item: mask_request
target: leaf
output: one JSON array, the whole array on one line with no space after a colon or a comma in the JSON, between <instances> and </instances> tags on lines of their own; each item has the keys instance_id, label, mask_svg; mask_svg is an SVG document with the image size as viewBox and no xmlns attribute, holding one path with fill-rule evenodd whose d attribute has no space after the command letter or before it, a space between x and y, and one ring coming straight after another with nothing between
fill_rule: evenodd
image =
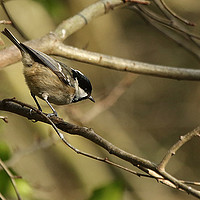
<instances>
[{"instance_id":1,"label":"leaf","mask_svg":"<svg viewBox=\"0 0 200 200\"><path fill-rule=\"evenodd\" d=\"M123 182L118 181L114 181L116 182L113 182L109 184L99 188L95 190L94 191L92 195L89 199L90 200L121 200L122 198L123 193L124 189L124 187L122 183Z\"/></svg>"}]
</instances>

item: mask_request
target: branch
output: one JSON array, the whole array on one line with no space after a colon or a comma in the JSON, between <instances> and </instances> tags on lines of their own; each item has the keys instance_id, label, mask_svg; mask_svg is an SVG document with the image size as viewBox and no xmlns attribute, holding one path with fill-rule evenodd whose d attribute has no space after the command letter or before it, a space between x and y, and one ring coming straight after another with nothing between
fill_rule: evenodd
<instances>
[{"instance_id":1,"label":"branch","mask_svg":"<svg viewBox=\"0 0 200 200\"><path fill-rule=\"evenodd\" d=\"M0 20L0 24L4 24L8 25L12 24L12 22L8 20Z\"/></svg>"},{"instance_id":2,"label":"branch","mask_svg":"<svg viewBox=\"0 0 200 200\"><path fill-rule=\"evenodd\" d=\"M160 2L162 5L164 9L163 10L166 15L168 18L173 20L173 17L178 19L180 21L190 26L195 26L195 25L194 23L187 20L178 15L173 11L169 8L163 0L160 0Z\"/></svg>"},{"instance_id":3,"label":"branch","mask_svg":"<svg viewBox=\"0 0 200 200\"><path fill-rule=\"evenodd\" d=\"M200 192L192 187L187 185L181 180L177 179L171 175L154 163L148 160L139 157L129 153L115 146L97 134L91 129L86 127L82 127L65 122L63 119L56 117L51 117L51 121L56 125L56 127L63 131L72 135L78 135L83 137L89 140L108 151L109 153L114 155L119 158L128 162L148 174L147 175L141 174L114 163L105 158L86 156L112 165L125 170L138 176L146 176L152 178L154 178L160 182L172 187L186 191L187 193L199 198L200 198ZM16 100L10 99L6 99L0 102L0 110L8 111L19 115L27 118L30 120L38 121L50 124L50 121L43 115L46 115L35 111L36 109L32 110L33 107L27 104L25 104ZM200 135L200 126L194 130L196 135ZM187 138L187 140L191 139L192 137ZM86 154L81 154L84 155Z\"/></svg>"},{"instance_id":4,"label":"branch","mask_svg":"<svg viewBox=\"0 0 200 200\"><path fill-rule=\"evenodd\" d=\"M6 123L8 123L8 118L5 116L0 116L0 119L4 121Z\"/></svg>"},{"instance_id":5,"label":"branch","mask_svg":"<svg viewBox=\"0 0 200 200\"><path fill-rule=\"evenodd\" d=\"M6 200L6 199L0 192L0 199L2 200Z\"/></svg>"},{"instance_id":6,"label":"branch","mask_svg":"<svg viewBox=\"0 0 200 200\"><path fill-rule=\"evenodd\" d=\"M145 0L101 0L91 5L84 9L76 15L64 21L58 26L54 32L54 33L58 39L59 37L60 41L62 41L66 39L68 37L82 28L96 18L103 15L108 13L111 10L113 10L118 7L124 5L124 3L129 2L133 2L136 4L142 4L146 5L150 4L150 2Z\"/></svg>"},{"instance_id":7,"label":"branch","mask_svg":"<svg viewBox=\"0 0 200 200\"><path fill-rule=\"evenodd\" d=\"M60 43L59 48L55 48L52 50L52 54L61 56L74 60L84 62L90 64L96 65L102 67L108 68L114 70L130 72L138 74L148 75L165 78L178 80L199 81L200 79L200 70L196 69L182 68L178 68L160 65L157 65L140 62L135 61L116 57L98 53L92 52L86 50L80 49L62 44L61 45Z\"/></svg>"},{"instance_id":8,"label":"branch","mask_svg":"<svg viewBox=\"0 0 200 200\"><path fill-rule=\"evenodd\" d=\"M131 85L133 82L138 76L133 76L135 75L129 73L125 75L119 83L115 85L115 87L111 90L107 96L102 96L104 97L96 101L95 106L93 106L87 113L83 113L85 114L78 112L77 114L77 111L72 113L73 119L80 124L86 124L100 114L114 105L114 104L124 93Z\"/></svg>"},{"instance_id":9,"label":"branch","mask_svg":"<svg viewBox=\"0 0 200 200\"><path fill-rule=\"evenodd\" d=\"M194 26L195 24L186 20L179 16L167 6L164 0L152 0L153 3L157 6L158 10L158 11L149 7L146 7L139 5L132 4L128 7L131 9L135 9L138 13L140 15L148 22L157 29L170 38L178 44L183 47L189 52L193 54L197 59L200 59L200 55L199 51L200 47L200 42L199 35L196 35L189 31L187 26Z\"/></svg>"},{"instance_id":10,"label":"branch","mask_svg":"<svg viewBox=\"0 0 200 200\"><path fill-rule=\"evenodd\" d=\"M158 166L159 170L164 171L168 162L169 162L172 157L173 156L174 156L177 150L181 147L187 142L191 140L194 136L200 136L200 127L197 127L197 128L183 136L180 137L179 141L170 148L166 154L163 159Z\"/></svg>"},{"instance_id":11,"label":"branch","mask_svg":"<svg viewBox=\"0 0 200 200\"><path fill-rule=\"evenodd\" d=\"M148 75L172 79L181 80L190 80L195 81L200 80L200 70L196 69L178 68L151 64L129 60L97 53L84 50L65 45L62 42L65 38L72 34L84 26L92 20L97 17L107 13L111 9L118 7L124 3L120 0L106 0L102 1L99 1L85 9L73 17L68 19L58 26L58 27L54 32L50 33L39 39L26 42L24 43L35 49L39 50L48 54L53 54L67 58L107 68L115 70L132 72L133 73ZM0 51L0 68L14 63L20 60L21 56L19 51L13 46ZM79 19L82 18L82 20Z\"/></svg>"},{"instance_id":12,"label":"branch","mask_svg":"<svg viewBox=\"0 0 200 200\"><path fill-rule=\"evenodd\" d=\"M129 153L128 153L113 145L109 142L100 136L95 133L92 129L71 124L58 117L51 117L51 121L56 125L56 127L65 132L74 135L78 135L90 140L91 141L98 145L102 147L110 153L122 159L127 161L136 166L139 165L152 169L155 169L156 165L153 163L147 160L138 157ZM14 100L12 99L6 99L2 101L0 101L0 110L8 111L19 115L27 118L30 120L38 121L50 124L49 120L47 120L44 116L37 112L29 108L26 108L24 103L17 101L18 103L14 102L10 102Z\"/></svg>"},{"instance_id":13,"label":"branch","mask_svg":"<svg viewBox=\"0 0 200 200\"><path fill-rule=\"evenodd\" d=\"M7 167L1 159L0 160L0 165L4 170L6 172L10 179L14 189L17 196L18 200L21 200L21 198L16 186L16 183L14 179L16 178L20 178L19 177L15 177Z\"/></svg>"}]
</instances>

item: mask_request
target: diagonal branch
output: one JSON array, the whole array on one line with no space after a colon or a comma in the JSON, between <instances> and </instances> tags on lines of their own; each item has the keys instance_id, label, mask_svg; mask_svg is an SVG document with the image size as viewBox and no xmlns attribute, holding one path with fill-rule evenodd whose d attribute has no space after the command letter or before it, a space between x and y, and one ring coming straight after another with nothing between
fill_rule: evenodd
<instances>
[{"instance_id":1,"label":"diagonal branch","mask_svg":"<svg viewBox=\"0 0 200 200\"><path fill-rule=\"evenodd\" d=\"M56 117L51 117L51 121L56 125L56 127L63 131L72 135L78 135L90 140L91 141L108 151L109 153L129 162L135 166L141 165L144 167L155 170L156 165L153 163L147 160L126 152L115 146L97 134L90 128L77 126L64 121L63 119ZM36 112L29 108L27 108L23 105L28 105L21 102L17 101L19 103L13 102L12 101L14 100L10 99L6 99L2 101L0 101L0 110L8 111L19 115L27 118L30 120L38 121L50 124L49 120L47 120L44 116L39 113Z\"/></svg>"},{"instance_id":2,"label":"diagonal branch","mask_svg":"<svg viewBox=\"0 0 200 200\"><path fill-rule=\"evenodd\" d=\"M153 9L149 7L145 7L140 5L136 5L132 4L133 5L128 7L131 9L135 9L138 13L140 15L148 22L157 29L168 37L170 38L178 44L183 47L189 52L193 54L197 59L200 59L200 55L199 51L200 45L199 33L198 35L194 34L190 31L188 31L188 26L194 26L195 24L186 20L179 16L168 7L164 1L165 0L152 0L152 2L156 5L159 10L159 12L157 12Z\"/></svg>"},{"instance_id":3,"label":"diagonal branch","mask_svg":"<svg viewBox=\"0 0 200 200\"><path fill-rule=\"evenodd\" d=\"M56 125L56 127L63 131L72 135L78 135L83 137L93 142L106 150L111 154L115 155L117 157L130 163L141 170L148 174L147 177L154 178L160 182L171 187L186 191L187 193L192 195L200 199L200 191L199 191L185 184L188 183L177 179L171 175L154 163L150 161L134 155L127 152L115 146L97 134L91 129L86 127L82 127L65 122L63 119L56 117L51 117L51 121ZM10 99L6 99L0 102L0 110L8 111L19 115L27 118L30 120L38 121L50 124L50 121L48 120L42 115L34 110L31 111L32 106L23 103L16 100ZM136 175L141 176L146 176L144 175L125 168L108 160L107 158L95 158L95 159L106 163L125 170ZM194 130L195 134L198 135L200 134L200 127ZM186 141L193 137L187 137ZM27 106L30 107L31 108L27 108ZM182 145L185 143L183 141Z\"/></svg>"}]
</instances>

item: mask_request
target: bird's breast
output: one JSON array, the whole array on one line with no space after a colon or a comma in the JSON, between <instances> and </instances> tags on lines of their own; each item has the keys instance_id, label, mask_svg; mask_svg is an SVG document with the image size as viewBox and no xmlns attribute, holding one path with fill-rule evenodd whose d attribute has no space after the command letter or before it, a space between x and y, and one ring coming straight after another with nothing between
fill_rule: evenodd
<instances>
[{"instance_id":1,"label":"bird's breast","mask_svg":"<svg viewBox=\"0 0 200 200\"><path fill-rule=\"evenodd\" d=\"M31 67L24 67L24 74L26 82L31 92L42 99L42 94L44 93L48 95L48 100L51 104L52 103L59 105L62 105L71 103L73 98L74 98L75 92L75 88L70 86L63 82L58 78L56 74L55 74L48 68L38 63L34 63Z\"/></svg>"}]
</instances>

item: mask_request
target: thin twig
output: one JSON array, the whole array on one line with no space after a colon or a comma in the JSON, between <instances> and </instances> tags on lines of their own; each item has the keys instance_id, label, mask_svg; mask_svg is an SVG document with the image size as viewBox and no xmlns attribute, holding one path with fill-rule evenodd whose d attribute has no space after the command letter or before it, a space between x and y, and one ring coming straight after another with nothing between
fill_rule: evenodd
<instances>
[{"instance_id":1,"label":"thin twig","mask_svg":"<svg viewBox=\"0 0 200 200\"><path fill-rule=\"evenodd\" d=\"M107 159L109 158L105 158L105 162L111 165L124 170L125 171L129 172L140 177L144 177L156 179L158 178L155 176L151 176L153 175L147 174L139 173L130 169L115 163L109 160Z\"/></svg>"},{"instance_id":2,"label":"thin twig","mask_svg":"<svg viewBox=\"0 0 200 200\"><path fill-rule=\"evenodd\" d=\"M2 200L6 200L6 199L0 192L0 199Z\"/></svg>"},{"instance_id":3,"label":"thin twig","mask_svg":"<svg viewBox=\"0 0 200 200\"><path fill-rule=\"evenodd\" d=\"M8 175L10 179L14 189L17 196L18 200L21 200L21 198L17 188L16 183L14 179L17 177L15 176L14 176L4 163L0 158L0 165ZM19 178L18 176L17 178Z\"/></svg>"},{"instance_id":4,"label":"thin twig","mask_svg":"<svg viewBox=\"0 0 200 200\"><path fill-rule=\"evenodd\" d=\"M177 152L181 146L182 146L187 142L191 140L194 136L199 136L200 132L200 127L197 127L197 128L183 136L181 136L177 143L172 146L168 151L158 166L158 169L161 171L165 171L165 168L168 163L172 157Z\"/></svg>"},{"instance_id":5,"label":"thin twig","mask_svg":"<svg viewBox=\"0 0 200 200\"><path fill-rule=\"evenodd\" d=\"M44 140L35 143L27 148L20 151L16 151L18 152L14 154L10 159L5 162L6 166L11 167L17 163L17 162L21 160L21 158L35 152L35 151L48 148L53 145L57 142L58 142L58 139L48 138L46 139L42 139Z\"/></svg>"},{"instance_id":6,"label":"thin twig","mask_svg":"<svg viewBox=\"0 0 200 200\"><path fill-rule=\"evenodd\" d=\"M12 24L12 22L8 20L0 20L0 24L3 24L8 25Z\"/></svg>"},{"instance_id":7,"label":"thin twig","mask_svg":"<svg viewBox=\"0 0 200 200\"><path fill-rule=\"evenodd\" d=\"M8 123L8 117L4 116L0 116L0 120L1 119L6 123Z\"/></svg>"},{"instance_id":8,"label":"thin twig","mask_svg":"<svg viewBox=\"0 0 200 200\"><path fill-rule=\"evenodd\" d=\"M141 12L145 13L148 17L154 20L159 23L160 23L164 26L168 27L170 29L174 29L174 30L187 35L196 39L200 40L200 36L198 35L196 35L175 25L176 24L172 24L171 19L170 21L165 19L161 17L155 13L154 13L148 9L144 7L138 5L137 7L139 8Z\"/></svg>"},{"instance_id":9,"label":"thin twig","mask_svg":"<svg viewBox=\"0 0 200 200\"><path fill-rule=\"evenodd\" d=\"M31 109L39 114L47 120L51 125L61 140L71 149L78 154L84 155L84 156L98 160L104 160L104 158L100 158L87 153L83 152L76 148L71 145L65 138L61 132L60 133L58 129L52 120L48 116L38 109L30 105L23 103L19 101L14 98L8 100L19 104L22 106L26 106L26 107Z\"/></svg>"},{"instance_id":10,"label":"thin twig","mask_svg":"<svg viewBox=\"0 0 200 200\"><path fill-rule=\"evenodd\" d=\"M5 5L5 0L0 0L1 5L4 11L9 19L9 20L11 23L9 24L13 24L12 25L21 35L22 36L24 37L22 38L28 39L25 35L21 30L17 24L17 22L16 24L14 19L8 11Z\"/></svg>"},{"instance_id":11,"label":"thin twig","mask_svg":"<svg viewBox=\"0 0 200 200\"><path fill-rule=\"evenodd\" d=\"M148 22L158 30L165 35L171 39L175 42L180 46L181 46L186 49L189 53L193 54L199 61L200 57L200 55L199 51L200 45L197 41L199 40L194 40L193 38L188 35L181 34L178 32L176 32L176 35L174 31L166 26L162 26L162 23L155 23L155 21L144 13L139 9L139 6L134 6L136 7L133 7L137 13L143 17L143 19L144 19Z\"/></svg>"},{"instance_id":12,"label":"thin twig","mask_svg":"<svg viewBox=\"0 0 200 200\"><path fill-rule=\"evenodd\" d=\"M191 185L200 186L200 182L191 181L187 181L181 180L179 181L185 184Z\"/></svg>"},{"instance_id":13,"label":"thin twig","mask_svg":"<svg viewBox=\"0 0 200 200\"><path fill-rule=\"evenodd\" d=\"M115 103L124 93L131 85L134 80L139 76L131 74L126 74L120 82L110 91L108 95L96 101L95 106L92 107L88 112L83 114L83 113L79 111L72 108L67 110L66 112L71 115L71 120L79 124L80 125L86 124L99 115L106 110L107 110L112 106L115 104Z\"/></svg>"},{"instance_id":14,"label":"thin twig","mask_svg":"<svg viewBox=\"0 0 200 200\"><path fill-rule=\"evenodd\" d=\"M109 94L109 95L103 98L102 100L97 102L93 108L86 113L85 116L80 118L82 123L84 124L89 122L90 121L98 115L108 109L112 106L113 106L116 101L123 95L126 90L132 83L137 77L136 75L130 74L126 74L123 79L115 86Z\"/></svg>"},{"instance_id":15,"label":"thin twig","mask_svg":"<svg viewBox=\"0 0 200 200\"><path fill-rule=\"evenodd\" d=\"M168 7L166 3L165 4L164 0L160 0L160 1L165 9L174 17L186 24L191 26L195 26L195 24L194 23L187 20L183 18L178 15Z\"/></svg>"},{"instance_id":16,"label":"thin twig","mask_svg":"<svg viewBox=\"0 0 200 200\"><path fill-rule=\"evenodd\" d=\"M123 0L124 3L135 3L145 5L149 5L150 3L150 1L143 0L145 1L141 0Z\"/></svg>"}]
</instances>

